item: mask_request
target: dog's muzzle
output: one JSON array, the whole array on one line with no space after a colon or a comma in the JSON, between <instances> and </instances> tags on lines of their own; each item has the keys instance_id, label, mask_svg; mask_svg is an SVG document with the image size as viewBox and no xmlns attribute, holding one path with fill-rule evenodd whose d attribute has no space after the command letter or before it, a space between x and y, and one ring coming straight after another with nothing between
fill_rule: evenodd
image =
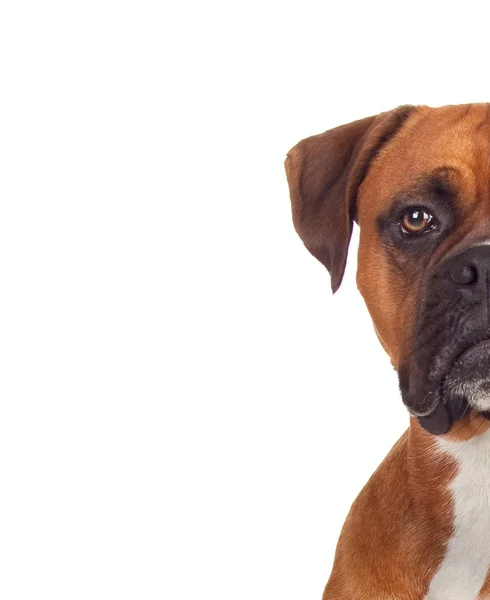
<instances>
[{"instance_id":1,"label":"dog's muzzle","mask_svg":"<svg viewBox=\"0 0 490 600\"><path fill-rule=\"evenodd\" d=\"M430 432L437 434L446 433L454 423L470 408L490 417L490 245L482 244L473 246L439 264L427 279L414 331L413 350L410 358L399 370L400 383L403 399L410 412L419 418L421 425Z\"/></svg>"}]
</instances>

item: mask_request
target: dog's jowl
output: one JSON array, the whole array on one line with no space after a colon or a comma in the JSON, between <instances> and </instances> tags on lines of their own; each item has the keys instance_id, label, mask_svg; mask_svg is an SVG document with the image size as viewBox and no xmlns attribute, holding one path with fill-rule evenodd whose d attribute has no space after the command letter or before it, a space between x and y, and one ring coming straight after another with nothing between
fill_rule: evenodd
<instances>
[{"instance_id":1,"label":"dog's jowl","mask_svg":"<svg viewBox=\"0 0 490 600\"><path fill-rule=\"evenodd\" d=\"M334 293L341 284L354 220L360 225L357 282L372 317L377 335L398 373L402 398L410 414L410 425L356 499L344 525L323 600L468 600L490 598L490 104L474 104L448 107L403 106L389 112L344 125L301 141L287 154L286 165L295 228L310 252L329 270Z\"/></svg>"}]
</instances>

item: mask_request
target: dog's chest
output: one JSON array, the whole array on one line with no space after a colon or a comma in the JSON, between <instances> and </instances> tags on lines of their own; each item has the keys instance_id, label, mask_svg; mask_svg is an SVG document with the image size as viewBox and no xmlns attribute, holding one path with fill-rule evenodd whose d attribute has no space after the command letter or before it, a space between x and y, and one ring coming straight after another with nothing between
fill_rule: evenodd
<instances>
[{"instance_id":1,"label":"dog's chest","mask_svg":"<svg viewBox=\"0 0 490 600\"><path fill-rule=\"evenodd\" d=\"M425 600L470 600L490 598L490 577L486 582L490 564L490 430L483 434L462 442L453 442L443 439L437 440L441 451L448 453L458 462L459 470L450 487L453 499L454 511L454 531L449 541L445 556L438 570L433 577Z\"/></svg>"}]
</instances>

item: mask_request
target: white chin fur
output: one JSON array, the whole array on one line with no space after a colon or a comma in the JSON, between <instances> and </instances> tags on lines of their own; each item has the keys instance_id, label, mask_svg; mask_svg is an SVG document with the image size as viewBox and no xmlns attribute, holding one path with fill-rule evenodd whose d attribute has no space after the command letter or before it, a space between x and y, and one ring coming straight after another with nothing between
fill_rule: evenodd
<instances>
[{"instance_id":1,"label":"white chin fur","mask_svg":"<svg viewBox=\"0 0 490 600\"><path fill-rule=\"evenodd\" d=\"M462 382L453 387L453 391L465 398L473 409L479 411L490 411L490 382L487 378L479 381Z\"/></svg>"}]
</instances>

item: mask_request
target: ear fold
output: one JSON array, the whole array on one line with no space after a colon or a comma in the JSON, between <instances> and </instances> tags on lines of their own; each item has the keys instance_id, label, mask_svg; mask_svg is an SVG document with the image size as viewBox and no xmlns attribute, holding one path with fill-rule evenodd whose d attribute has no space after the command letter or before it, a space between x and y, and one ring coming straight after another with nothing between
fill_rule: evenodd
<instances>
[{"instance_id":1,"label":"ear fold","mask_svg":"<svg viewBox=\"0 0 490 600\"><path fill-rule=\"evenodd\" d=\"M402 106L395 110L347 124L301 141L288 153L285 165L290 191L294 226L307 248L330 271L332 291L336 292L342 281L356 210L357 191L367 173L370 163L382 147L403 124L414 107Z\"/></svg>"}]
</instances>

